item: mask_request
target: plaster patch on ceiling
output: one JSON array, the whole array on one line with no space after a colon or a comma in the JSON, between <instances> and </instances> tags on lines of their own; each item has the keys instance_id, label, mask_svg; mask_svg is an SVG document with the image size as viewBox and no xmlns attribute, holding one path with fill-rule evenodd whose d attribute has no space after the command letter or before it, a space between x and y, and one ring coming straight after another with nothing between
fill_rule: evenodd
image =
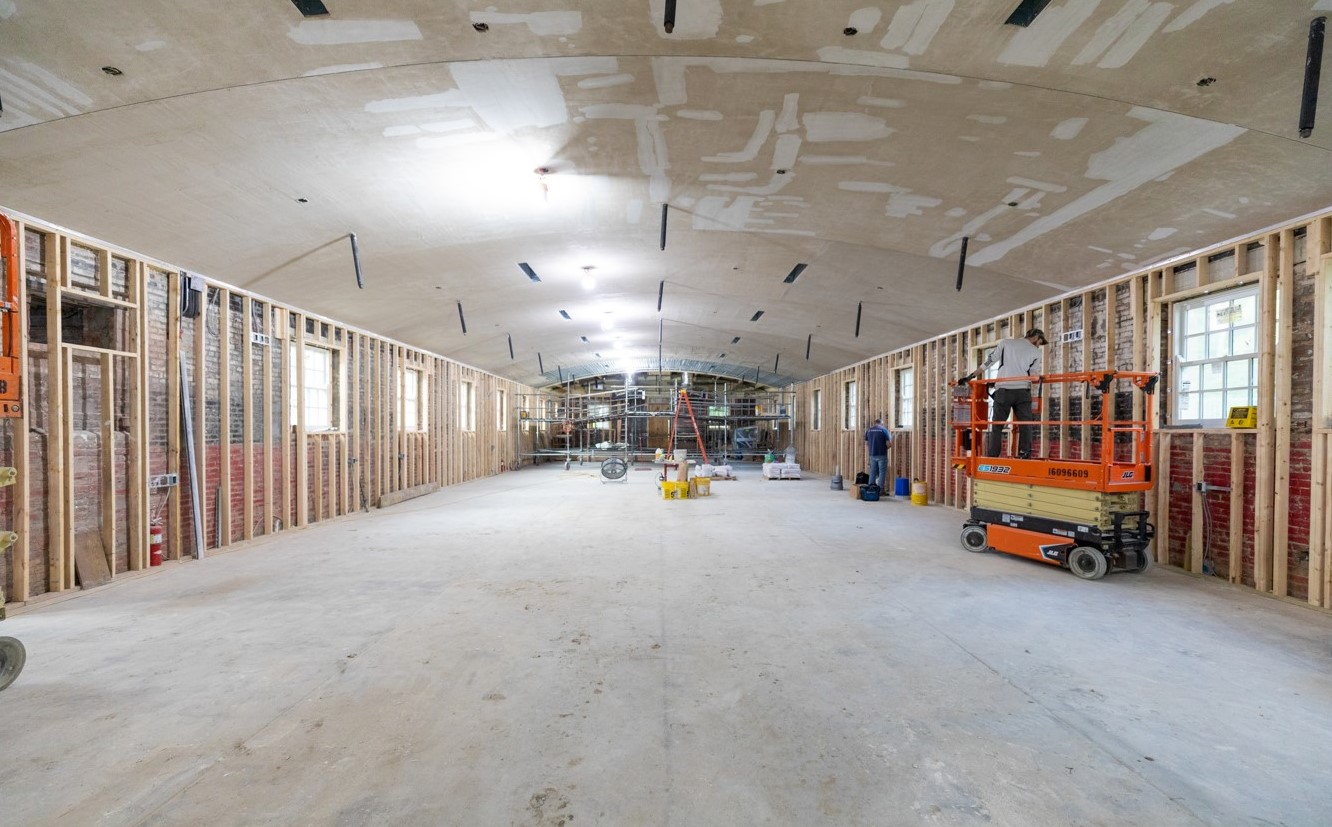
<instances>
[{"instance_id":1,"label":"plaster patch on ceiling","mask_svg":"<svg viewBox=\"0 0 1332 827\"><path fill-rule=\"evenodd\" d=\"M1233 141L1248 130L1241 127L1136 106L1127 114L1132 118L1147 122L1146 126L1130 137L1116 139L1111 146L1091 156L1085 177L1106 182L1045 217L1032 222L1013 236L985 247L972 260L978 266L996 262L1009 252L1029 241L1099 208L1168 172L1173 171Z\"/></svg>"},{"instance_id":2,"label":"plaster patch on ceiling","mask_svg":"<svg viewBox=\"0 0 1332 827\"><path fill-rule=\"evenodd\" d=\"M742 44L746 44L752 42L755 38L751 35L739 35L735 37L735 42Z\"/></svg>"},{"instance_id":3,"label":"plaster patch on ceiling","mask_svg":"<svg viewBox=\"0 0 1332 827\"><path fill-rule=\"evenodd\" d=\"M746 162L754 159L773 128L776 118L776 113L772 110L764 110L759 113L759 117L754 131L745 147L739 151L722 152L716 155L702 157L703 161L713 163L727 163Z\"/></svg>"},{"instance_id":4,"label":"plaster patch on ceiling","mask_svg":"<svg viewBox=\"0 0 1332 827\"><path fill-rule=\"evenodd\" d=\"M1332 0L1316 0L1313 9L1315 11L1332 11Z\"/></svg>"},{"instance_id":5,"label":"plaster patch on ceiling","mask_svg":"<svg viewBox=\"0 0 1332 827\"><path fill-rule=\"evenodd\" d=\"M1237 215L1222 211L1209 208L1202 208L1202 211L1211 215L1228 220L1232 220L1237 218ZM1327 2L1332 3L1332 0L1327 0Z\"/></svg>"},{"instance_id":6,"label":"plaster patch on ceiling","mask_svg":"<svg viewBox=\"0 0 1332 827\"><path fill-rule=\"evenodd\" d=\"M1215 8L1232 3L1235 0L1195 0L1194 4L1162 30L1166 33L1180 31L1200 19ZM1319 10L1320 6L1324 10L1332 10L1332 0L1323 0L1319 3L1315 3L1314 10Z\"/></svg>"},{"instance_id":7,"label":"plaster patch on ceiling","mask_svg":"<svg viewBox=\"0 0 1332 827\"><path fill-rule=\"evenodd\" d=\"M1032 158L1041 157L1042 153L1039 151L1016 151L1012 154L1016 156Z\"/></svg>"},{"instance_id":8,"label":"plaster patch on ceiling","mask_svg":"<svg viewBox=\"0 0 1332 827\"><path fill-rule=\"evenodd\" d=\"M812 165L864 165L888 167L895 167L895 162L872 160L862 156L803 155L800 159L801 164Z\"/></svg>"},{"instance_id":9,"label":"plaster patch on ceiling","mask_svg":"<svg viewBox=\"0 0 1332 827\"><path fill-rule=\"evenodd\" d=\"M771 168L775 170L786 170L793 166L796 162L802 141L798 135L780 135L777 140L771 164Z\"/></svg>"},{"instance_id":10,"label":"plaster patch on ceiling","mask_svg":"<svg viewBox=\"0 0 1332 827\"><path fill-rule=\"evenodd\" d=\"M981 138L974 136L958 136L958 139L966 142L977 143L981 141Z\"/></svg>"},{"instance_id":11,"label":"plaster patch on ceiling","mask_svg":"<svg viewBox=\"0 0 1332 827\"><path fill-rule=\"evenodd\" d=\"M419 149L434 149L449 148L499 140L503 136L492 132L474 132L443 136L418 138L414 143Z\"/></svg>"},{"instance_id":12,"label":"plaster patch on ceiling","mask_svg":"<svg viewBox=\"0 0 1332 827\"><path fill-rule=\"evenodd\" d=\"M723 17L721 0L678 0L673 33L667 34L661 24L665 10L665 0L649 0L648 11L651 22L660 37L666 40L687 40L710 39L717 37Z\"/></svg>"},{"instance_id":13,"label":"plaster patch on ceiling","mask_svg":"<svg viewBox=\"0 0 1332 827\"><path fill-rule=\"evenodd\" d=\"M297 44L313 46L422 40L422 35L416 23L411 20L306 20L288 30L288 37Z\"/></svg>"},{"instance_id":14,"label":"plaster patch on ceiling","mask_svg":"<svg viewBox=\"0 0 1332 827\"><path fill-rule=\"evenodd\" d=\"M158 50L168 45L165 40L157 39L153 39L144 41L136 45L135 49L140 52L150 52Z\"/></svg>"},{"instance_id":15,"label":"plaster patch on ceiling","mask_svg":"<svg viewBox=\"0 0 1332 827\"><path fill-rule=\"evenodd\" d=\"M8 19L14 15L17 11L17 6L14 0L0 0L0 19Z\"/></svg>"},{"instance_id":16,"label":"plaster patch on ceiling","mask_svg":"<svg viewBox=\"0 0 1332 827\"><path fill-rule=\"evenodd\" d=\"M459 119L421 124L420 129L425 132L434 133L445 133L473 127L477 126L476 122L469 118Z\"/></svg>"},{"instance_id":17,"label":"plaster patch on ceiling","mask_svg":"<svg viewBox=\"0 0 1332 827\"><path fill-rule=\"evenodd\" d=\"M568 108L556 74L560 61L533 61L497 60L456 63L450 66L455 83L478 117L493 130L505 134L532 127L543 128L567 123Z\"/></svg>"},{"instance_id":18,"label":"plaster patch on ceiling","mask_svg":"<svg viewBox=\"0 0 1332 827\"><path fill-rule=\"evenodd\" d=\"M1088 245L1088 249L1105 254L1113 254L1114 251L1106 248L1090 245Z\"/></svg>"},{"instance_id":19,"label":"plaster patch on ceiling","mask_svg":"<svg viewBox=\"0 0 1332 827\"><path fill-rule=\"evenodd\" d=\"M846 191L855 192L878 193L891 193L908 192L902 188L895 185L879 182L853 181L843 181L838 183L838 189Z\"/></svg>"},{"instance_id":20,"label":"plaster patch on ceiling","mask_svg":"<svg viewBox=\"0 0 1332 827\"><path fill-rule=\"evenodd\" d=\"M640 223L643 214L644 204L641 199L631 199L626 206L626 219L627 223L636 225Z\"/></svg>"},{"instance_id":21,"label":"plaster patch on ceiling","mask_svg":"<svg viewBox=\"0 0 1332 827\"><path fill-rule=\"evenodd\" d=\"M758 177L756 173L748 172L737 172L735 173L723 173L703 174L699 176L699 180L707 182L741 182L754 180Z\"/></svg>"},{"instance_id":22,"label":"plaster patch on ceiling","mask_svg":"<svg viewBox=\"0 0 1332 827\"><path fill-rule=\"evenodd\" d=\"M909 58L901 55L831 46L820 48L817 53L820 61L828 63L851 64L884 68L905 69L909 67Z\"/></svg>"},{"instance_id":23,"label":"plaster patch on ceiling","mask_svg":"<svg viewBox=\"0 0 1332 827\"><path fill-rule=\"evenodd\" d=\"M303 73L301 77L313 77L317 76L350 72L379 69L384 67L381 63L374 62L370 63L331 65L310 70Z\"/></svg>"},{"instance_id":24,"label":"plaster patch on ceiling","mask_svg":"<svg viewBox=\"0 0 1332 827\"><path fill-rule=\"evenodd\" d=\"M1005 90L1011 88L1013 84L1008 82L988 80L978 81L977 88L992 90Z\"/></svg>"},{"instance_id":25,"label":"plaster patch on ceiling","mask_svg":"<svg viewBox=\"0 0 1332 827\"><path fill-rule=\"evenodd\" d=\"M578 33L582 27L582 15L580 11L552 11L525 13L502 13L490 11L471 12L470 19L472 23L485 23L489 25L502 25L525 24L534 35L541 36L551 36L570 35Z\"/></svg>"},{"instance_id":26,"label":"plaster patch on ceiling","mask_svg":"<svg viewBox=\"0 0 1332 827\"><path fill-rule=\"evenodd\" d=\"M945 214L947 217L954 218L961 217L967 214L967 209L956 207L948 210Z\"/></svg>"},{"instance_id":27,"label":"plaster patch on ceiling","mask_svg":"<svg viewBox=\"0 0 1332 827\"><path fill-rule=\"evenodd\" d=\"M886 108L902 108L906 105L904 101L897 99L882 98L867 96L863 96L857 99L857 103L864 106Z\"/></svg>"},{"instance_id":28,"label":"plaster patch on ceiling","mask_svg":"<svg viewBox=\"0 0 1332 827\"><path fill-rule=\"evenodd\" d=\"M1006 123L1008 119L1006 116L983 115L977 114L966 115L966 119L976 121L980 123L996 125Z\"/></svg>"},{"instance_id":29,"label":"plaster patch on ceiling","mask_svg":"<svg viewBox=\"0 0 1332 827\"><path fill-rule=\"evenodd\" d=\"M885 49L905 51L909 55L920 55L925 52L953 9L956 0L915 0L898 8L889 24L889 29L879 45Z\"/></svg>"},{"instance_id":30,"label":"plaster patch on ceiling","mask_svg":"<svg viewBox=\"0 0 1332 827\"><path fill-rule=\"evenodd\" d=\"M1073 61L1073 65L1084 65L1099 59L1098 68L1120 68L1128 63L1162 25L1174 9L1173 4L1164 2L1150 3L1146 0L1130 0L1123 8L1099 27L1096 33Z\"/></svg>"},{"instance_id":31,"label":"plaster patch on ceiling","mask_svg":"<svg viewBox=\"0 0 1332 827\"><path fill-rule=\"evenodd\" d=\"M1054 193L1061 193L1066 191L1067 187L1057 184L1039 181L1022 177L1014 176L1006 179L1006 182L1015 186L1039 190Z\"/></svg>"},{"instance_id":32,"label":"plaster patch on ceiling","mask_svg":"<svg viewBox=\"0 0 1332 827\"><path fill-rule=\"evenodd\" d=\"M1057 140L1070 140L1077 137L1089 121L1087 117L1076 117L1064 120L1057 124L1050 134L1051 137Z\"/></svg>"},{"instance_id":33,"label":"plaster patch on ceiling","mask_svg":"<svg viewBox=\"0 0 1332 827\"><path fill-rule=\"evenodd\" d=\"M718 184L708 184L707 189L716 191L740 193L751 195L762 195L769 196L774 195L782 190L793 180L793 176L773 174L767 184L760 186L741 187Z\"/></svg>"},{"instance_id":34,"label":"plaster patch on ceiling","mask_svg":"<svg viewBox=\"0 0 1332 827\"><path fill-rule=\"evenodd\" d=\"M799 93L789 93L784 96L783 106L776 122L776 128L779 133L787 133L799 127L798 116L798 105Z\"/></svg>"},{"instance_id":35,"label":"plaster patch on ceiling","mask_svg":"<svg viewBox=\"0 0 1332 827\"><path fill-rule=\"evenodd\" d=\"M11 112L32 117L34 123L42 119L35 116L33 112L44 112L56 118L83 113L85 108L93 105L93 100L80 89L56 76L44 68L27 61L10 59L3 62L9 68L0 68L0 80L5 88L6 116ZM2 128L15 128L18 123L4 123Z\"/></svg>"},{"instance_id":36,"label":"plaster patch on ceiling","mask_svg":"<svg viewBox=\"0 0 1332 827\"><path fill-rule=\"evenodd\" d=\"M632 74L628 74L622 73L609 76L586 78L577 82L578 88L587 89L605 88L633 83L634 77Z\"/></svg>"},{"instance_id":37,"label":"plaster patch on ceiling","mask_svg":"<svg viewBox=\"0 0 1332 827\"><path fill-rule=\"evenodd\" d=\"M468 102L462 92L456 88L444 92L430 95L374 100L365 105L365 111L371 113L401 112L422 109L468 107Z\"/></svg>"},{"instance_id":38,"label":"plaster patch on ceiling","mask_svg":"<svg viewBox=\"0 0 1332 827\"><path fill-rule=\"evenodd\" d=\"M1095 12L1101 0L1068 0L1064 5L1045 9L1030 26L1017 30L997 59L1000 64L1036 67L1045 67L1055 53L1072 34Z\"/></svg>"},{"instance_id":39,"label":"plaster patch on ceiling","mask_svg":"<svg viewBox=\"0 0 1332 827\"><path fill-rule=\"evenodd\" d=\"M873 31L880 21L882 16L882 10L877 7L865 7L853 11L848 18L847 26L855 28L861 32L867 34Z\"/></svg>"},{"instance_id":40,"label":"plaster patch on ceiling","mask_svg":"<svg viewBox=\"0 0 1332 827\"><path fill-rule=\"evenodd\" d=\"M1147 241L1157 241L1162 240L1171 236L1178 232L1177 228L1164 227L1154 229L1147 237Z\"/></svg>"},{"instance_id":41,"label":"plaster patch on ceiling","mask_svg":"<svg viewBox=\"0 0 1332 827\"><path fill-rule=\"evenodd\" d=\"M640 170L649 177L649 199L655 203L669 202L671 187L666 171L671 166L661 123L667 117L659 114L655 106L616 103L585 106L581 110L588 119L607 119L630 120L634 122Z\"/></svg>"},{"instance_id":42,"label":"plaster patch on ceiling","mask_svg":"<svg viewBox=\"0 0 1332 827\"><path fill-rule=\"evenodd\" d=\"M907 193L899 193L890 197L884 213L889 217L900 218L923 215L923 209L935 207L942 203L941 199Z\"/></svg>"},{"instance_id":43,"label":"plaster patch on ceiling","mask_svg":"<svg viewBox=\"0 0 1332 827\"><path fill-rule=\"evenodd\" d=\"M775 4L785 2L785 0L754 0L754 5L759 6Z\"/></svg>"},{"instance_id":44,"label":"plaster patch on ceiling","mask_svg":"<svg viewBox=\"0 0 1332 827\"><path fill-rule=\"evenodd\" d=\"M694 120L719 121L723 119L722 113L715 110L675 110L674 115L681 118Z\"/></svg>"},{"instance_id":45,"label":"plaster patch on ceiling","mask_svg":"<svg viewBox=\"0 0 1332 827\"><path fill-rule=\"evenodd\" d=\"M964 224L962 228L931 246L928 253L933 257L944 258L957 254L960 250L962 237L969 237L975 240L979 240L979 230L993 219L1009 212L1011 208L1006 205L1008 201L1015 200L1009 196L995 206Z\"/></svg>"},{"instance_id":46,"label":"plaster patch on ceiling","mask_svg":"<svg viewBox=\"0 0 1332 827\"><path fill-rule=\"evenodd\" d=\"M813 142L867 141L880 140L888 137L895 131L886 125L883 119L855 112L811 112L802 116L807 139Z\"/></svg>"}]
</instances>

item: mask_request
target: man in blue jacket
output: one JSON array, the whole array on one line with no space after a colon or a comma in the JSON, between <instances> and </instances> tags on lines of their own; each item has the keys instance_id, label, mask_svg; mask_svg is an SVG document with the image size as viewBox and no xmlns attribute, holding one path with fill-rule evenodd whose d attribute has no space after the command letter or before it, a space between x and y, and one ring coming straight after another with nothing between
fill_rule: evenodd
<instances>
[{"instance_id":1,"label":"man in blue jacket","mask_svg":"<svg viewBox=\"0 0 1332 827\"><path fill-rule=\"evenodd\" d=\"M865 435L869 459L869 470L870 483L878 486L881 493L887 494L886 483L887 453L892 441L892 436L880 419L876 419Z\"/></svg>"}]
</instances>

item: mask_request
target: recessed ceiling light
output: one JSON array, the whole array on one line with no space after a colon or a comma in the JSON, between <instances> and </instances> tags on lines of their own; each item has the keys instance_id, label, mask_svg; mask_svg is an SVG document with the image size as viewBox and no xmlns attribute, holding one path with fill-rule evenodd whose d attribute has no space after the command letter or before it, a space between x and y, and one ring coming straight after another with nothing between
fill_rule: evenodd
<instances>
[{"instance_id":1,"label":"recessed ceiling light","mask_svg":"<svg viewBox=\"0 0 1332 827\"><path fill-rule=\"evenodd\" d=\"M529 264L525 262L521 262L517 264L521 270L525 273L532 282L537 283L541 281L540 277L536 274Z\"/></svg>"},{"instance_id":2,"label":"recessed ceiling light","mask_svg":"<svg viewBox=\"0 0 1332 827\"><path fill-rule=\"evenodd\" d=\"M566 321L572 319L566 310L560 310L559 313Z\"/></svg>"},{"instance_id":3,"label":"recessed ceiling light","mask_svg":"<svg viewBox=\"0 0 1332 827\"><path fill-rule=\"evenodd\" d=\"M734 337L731 343L736 344L741 340L741 336L738 336Z\"/></svg>"},{"instance_id":4,"label":"recessed ceiling light","mask_svg":"<svg viewBox=\"0 0 1332 827\"><path fill-rule=\"evenodd\" d=\"M489 31L489 25L484 22L473 22L472 27L475 31L480 33L484 33Z\"/></svg>"},{"instance_id":5,"label":"recessed ceiling light","mask_svg":"<svg viewBox=\"0 0 1332 827\"><path fill-rule=\"evenodd\" d=\"M1005 21L1005 24L1023 27L1028 27L1044 9L1049 4L1050 0L1022 0Z\"/></svg>"},{"instance_id":6,"label":"recessed ceiling light","mask_svg":"<svg viewBox=\"0 0 1332 827\"><path fill-rule=\"evenodd\" d=\"M849 37L858 34L858 29L855 27L849 26L843 29L843 34Z\"/></svg>"},{"instance_id":7,"label":"recessed ceiling light","mask_svg":"<svg viewBox=\"0 0 1332 827\"><path fill-rule=\"evenodd\" d=\"M110 76L119 76L123 75L123 71L113 66L104 66L100 68L104 73Z\"/></svg>"},{"instance_id":8,"label":"recessed ceiling light","mask_svg":"<svg viewBox=\"0 0 1332 827\"><path fill-rule=\"evenodd\" d=\"M581 341L585 343L589 343L589 340L587 336L580 336Z\"/></svg>"},{"instance_id":9,"label":"recessed ceiling light","mask_svg":"<svg viewBox=\"0 0 1332 827\"><path fill-rule=\"evenodd\" d=\"M308 199L303 197L301 197L296 199L297 202L303 204L308 203Z\"/></svg>"},{"instance_id":10,"label":"recessed ceiling light","mask_svg":"<svg viewBox=\"0 0 1332 827\"><path fill-rule=\"evenodd\" d=\"M1216 78L1208 76L1210 77L1205 77L1198 80L1196 85L1200 87L1207 87L1212 85L1216 82Z\"/></svg>"},{"instance_id":11,"label":"recessed ceiling light","mask_svg":"<svg viewBox=\"0 0 1332 827\"><path fill-rule=\"evenodd\" d=\"M764 310L758 310L751 318L751 322L755 322L759 320L762 316L764 314Z\"/></svg>"},{"instance_id":12,"label":"recessed ceiling light","mask_svg":"<svg viewBox=\"0 0 1332 827\"><path fill-rule=\"evenodd\" d=\"M798 263L784 279L784 283L790 284L796 280L808 266L806 263Z\"/></svg>"}]
</instances>

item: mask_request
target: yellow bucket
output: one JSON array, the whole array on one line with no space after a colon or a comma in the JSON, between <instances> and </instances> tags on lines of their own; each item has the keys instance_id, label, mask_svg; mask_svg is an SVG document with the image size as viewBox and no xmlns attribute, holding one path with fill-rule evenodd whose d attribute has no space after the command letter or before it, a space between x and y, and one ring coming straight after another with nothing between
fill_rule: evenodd
<instances>
[{"instance_id":1,"label":"yellow bucket","mask_svg":"<svg viewBox=\"0 0 1332 827\"><path fill-rule=\"evenodd\" d=\"M911 496L910 498L913 505L928 505L928 496L925 482L917 479L912 482Z\"/></svg>"},{"instance_id":2,"label":"yellow bucket","mask_svg":"<svg viewBox=\"0 0 1332 827\"><path fill-rule=\"evenodd\" d=\"M661 488L664 500L683 499L688 498L688 483L675 481L662 481Z\"/></svg>"}]
</instances>

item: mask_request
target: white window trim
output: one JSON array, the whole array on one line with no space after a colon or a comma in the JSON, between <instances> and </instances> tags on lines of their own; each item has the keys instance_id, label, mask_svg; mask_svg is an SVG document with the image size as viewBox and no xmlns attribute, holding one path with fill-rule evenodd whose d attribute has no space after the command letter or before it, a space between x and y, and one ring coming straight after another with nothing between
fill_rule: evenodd
<instances>
[{"instance_id":1,"label":"white window trim","mask_svg":"<svg viewBox=\"0 0 1332 827\"><path fill-rule=\"evenodd\" d=\"M818 388L812 390L810 404L811 430L816 431L821 430L822 420L822 406L823 402L822 395L822 389Z\"/></svg>"},{"instance_id":2,"label":"white window trim","mask_svg":"<svg viewBox=\"0 0 1332 827\"><path fill-rule=\"evenodd\" d=\"M1170 307L1171 333L1170 407L1169 420L1172 425L1194 425L1204 428L1223 428L1230 405L1227 371L1222 370L1221 383L1222 403L1220 417L1203 417L1202 412L1202 389L1187 391L1198 399L1198 407L1195 413L1184 415L1181 411L1186 392L1182 385L1189 369L1197 366L1200 379L1206 366L1219 363L1223 365L1244 360L1250 362L1250 384L1234 386L1249 391L1247 405L1258 405L1258 383L1257 370L1261 347L1262 297L1257 283L1175 302ZM1192 309L1233 302L1248 297L1254 298L1254 312L1252 322L1238 327L1253 327L1253 350L1248 353L1196 360L1186 360L1187 339L1191 332L1187 328L1187 313ZM1232 331L1238 326L1232 325L1224 330Z\"/></svg>"},{"instance_id":3,"label":"white window trim","mask_svg":"<svg viewBox=\"0 0 1332 827\"><path fill-rule=\"evenodd\" d=\"M289 413L293 427L302 427L308 433L335 433L340 431L343 420L342 362L340 349L320 343L290 341L289 346L288 375ZM328 380L326 388L311 388L308 383L312 354L320 354L314 358L324 359L326 354L328 367ZM322 417L310 417L312 389L316 393L327 393L327 424L321 426ZM302 368L301 375L297 375L297 346L304 348L300 363ZM304 417L297 406L302 394L298 392L298 384L303 389Z\"/></svg>"},{"instance_id":4,"label":"white window trim","mask_svg":"<svg viewBox=\"0 0 1332 827\"><path fill-rule=\"evenodd\" d=\"M400 374L399 399L399 416L402 430L415 433L427 430L426 412L423 403L426 386L425 372L419 368L403 367ZM415 399L410 409L412 413L409 417L408 387L414 387Z\"/></svg>"},{"instance_id":5,"label":"white window trim","mask_svg":"<svg viewBox=\"0 0 1332 827\"><path fill-rule=\"evenodd\" d=\"M475 383L471 380L460 380L459 390L460 396L459 401L460 429L464 432L476 432L476 404Z\"/></svg>"},{"instance_id":6,"label":"white window trim","mask_svg":"<svg viewBox=\"0 0 1332 827\"><path fill-rule=\"evenodd\" d=\"M914 365L895 367L893 381L893 428L900 430L912 430L914 426L915 400ZM902 380L905 375L911 375L911 389L909 395L902 393ZM902 416L902 403L903 398L909 398L909 412L906 416Z\"/></svg>"},{"instance_id":7,"label":"white window trim","mask_svg":"<svg viewBox=\"0 0 1332 827\"><path fill-rule=\"evenodd\" d=\"M858 380L847 380L843 382L842 407L843 430L849 431L858 430L859 410Z\"/></svg>"},{"instance_id":8,"label":"white window trim","mask_svg":"<svg viewBox=\"0 0 1332 827\"><path fill-rule=\"evenodd\" d=\"M502 431L507 431L508 401L506 391L500 388L496 393L496 412L497 430Z\"/></svg>"}]
</instances>

